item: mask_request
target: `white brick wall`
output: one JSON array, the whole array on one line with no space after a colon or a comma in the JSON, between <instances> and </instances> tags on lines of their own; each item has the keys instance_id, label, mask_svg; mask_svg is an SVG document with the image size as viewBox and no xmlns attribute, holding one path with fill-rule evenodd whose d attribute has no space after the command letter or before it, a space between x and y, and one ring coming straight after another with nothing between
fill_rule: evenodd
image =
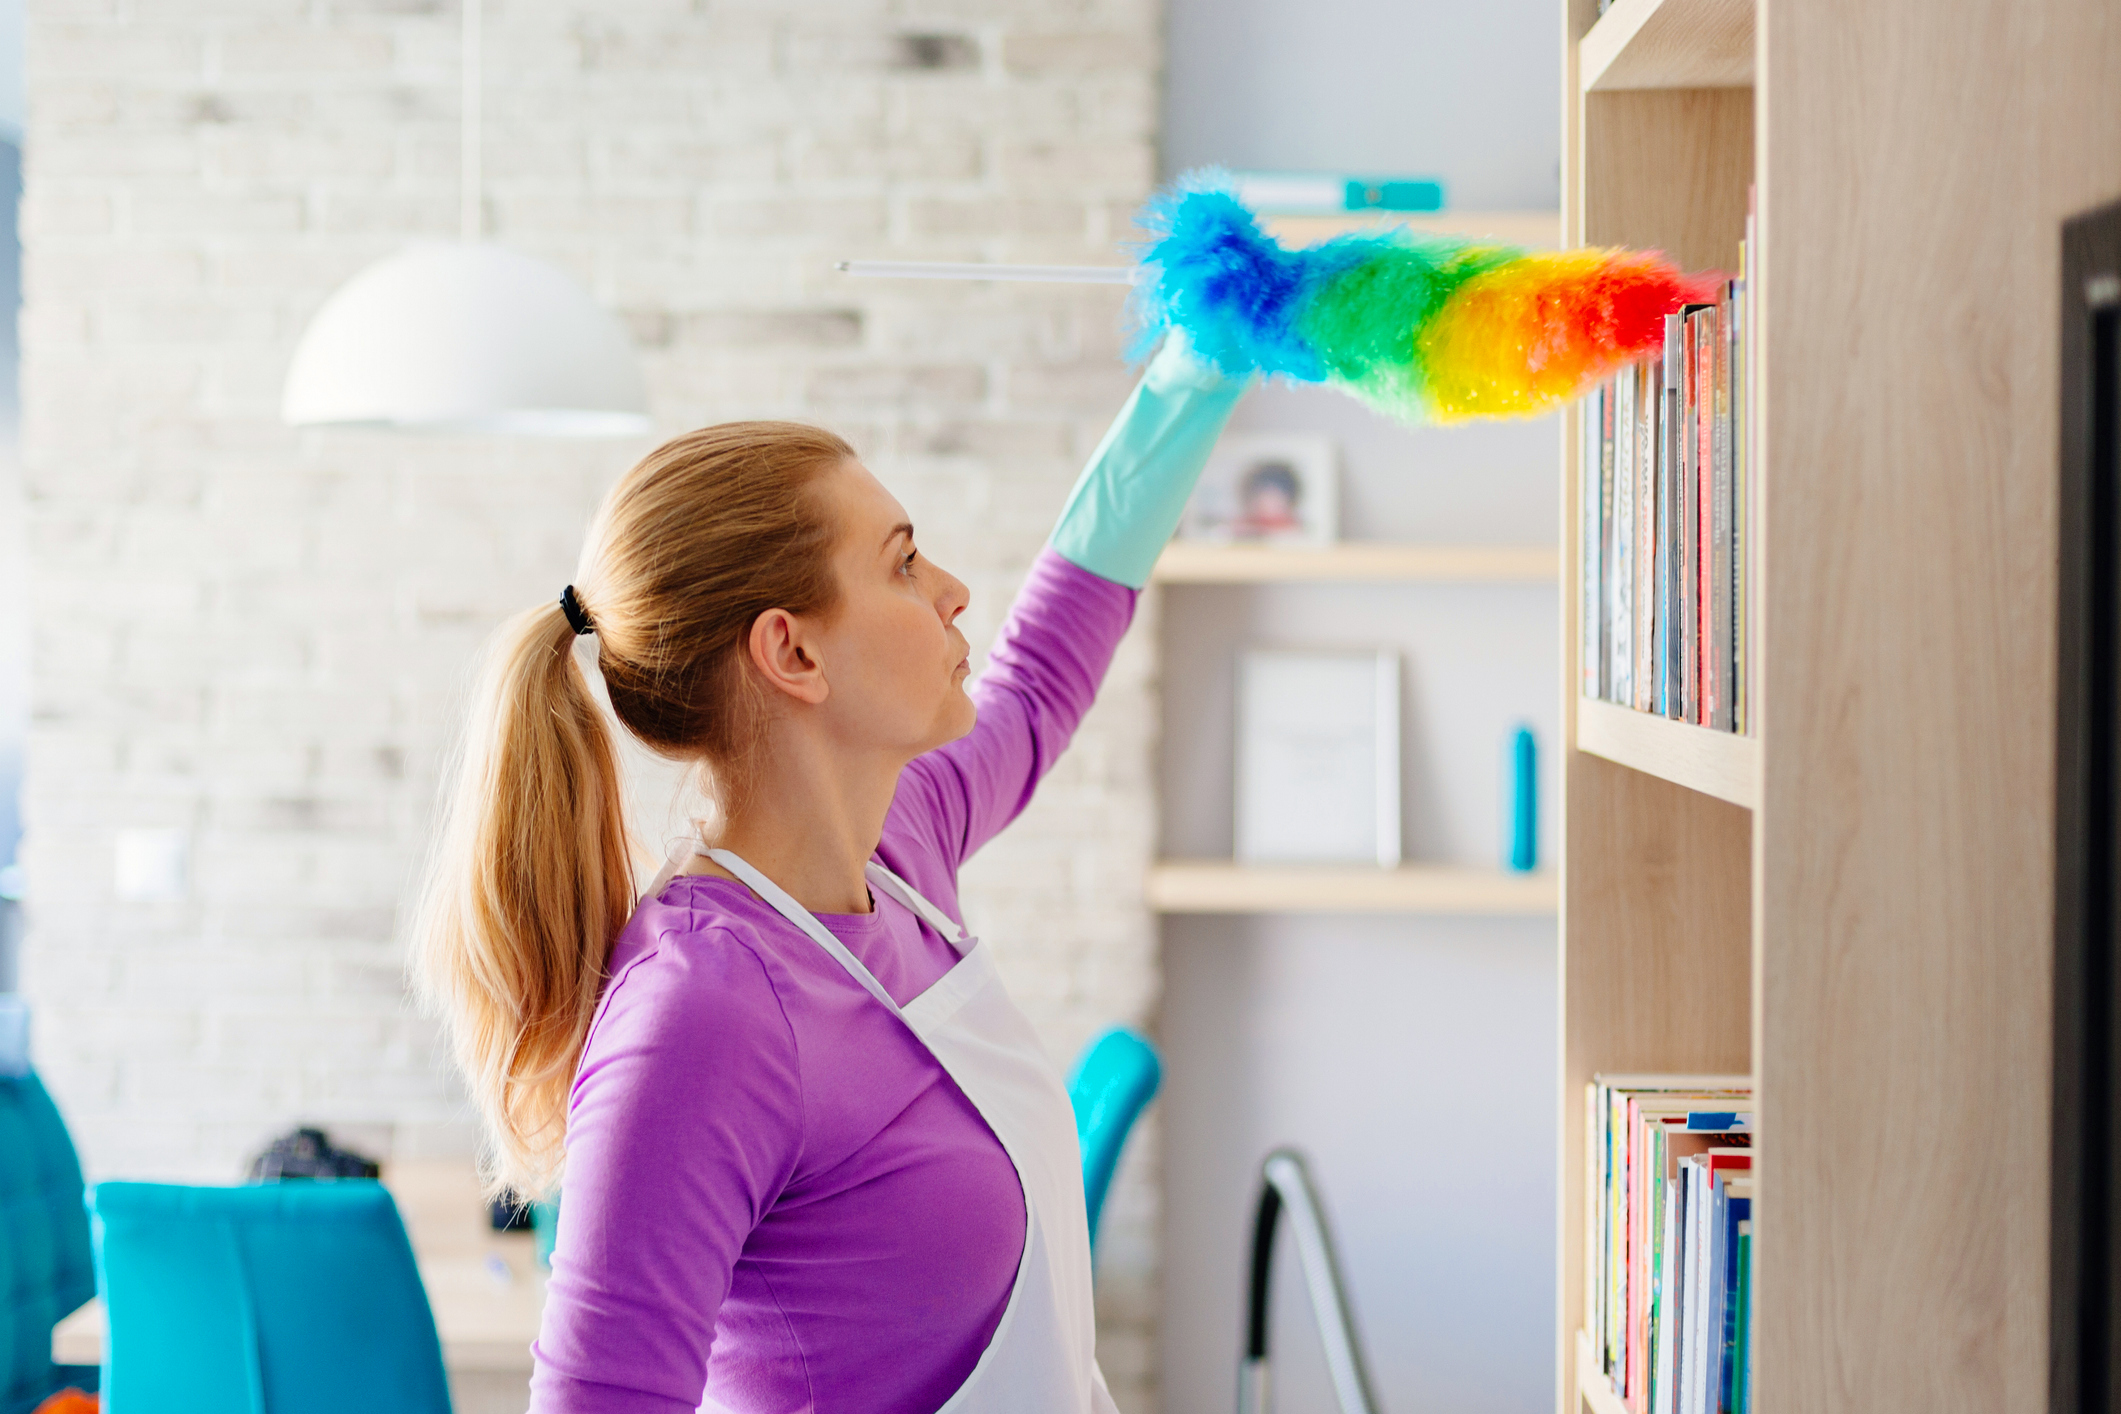
<instances>
[{"instance_id":1,"label":"white brick wall","mask_svg":"<svg viewBox=\"0 0 2121 1414\"><path fill-rule=\"evenodd\" d=\"M409 237L455 234L458 17L423 0L231 0L150 8L119 0L30 0L24 340L25 474L31 519L35 695L26 808L31 924L22 970L39 1012L39 1056L94 1172L227 1178L265 1137L302 1119L343 1126L404 1153L463 1147L465 1111L403 989L401 927L465 662L499 617L553 595L569 576L590 507L643 445L293 434L276 422L279 387L295 337L329 290ZM1118 297L1112 290L854 283L829 271L839 256L1105 260L1152 177L1158 0L692 4L684 0L521 0L488 6L486 208L495 237L572 269L624 315L642 348L662 432L738 416L805 417L847 433L917 516L926 548L973 585L973 639L990 634L1079 465L1123 393ZM1028 817L969 871L966 906L1058 1054L1070 1055L1103 1023L1151 1016L1157 984L1153 926L1137 900L1152 841L1150 654L1138 630L1080 740ZM1154 1132L1129 1159L1100 1244L1105 1363L1125 1409L1154 1408ZM111 891L114 831L156 825L191 831L192 888L178 903L119 903Z\"/></svg>"}]
</instances>

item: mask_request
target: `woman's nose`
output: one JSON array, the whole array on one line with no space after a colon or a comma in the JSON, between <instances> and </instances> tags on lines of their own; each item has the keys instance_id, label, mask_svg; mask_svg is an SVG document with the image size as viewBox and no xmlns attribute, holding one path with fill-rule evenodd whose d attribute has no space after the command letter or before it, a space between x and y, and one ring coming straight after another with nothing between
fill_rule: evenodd
<instances>
[{"instance_id":1,"label":"woman's nose","mask_svg":"<svg viewBox=\"0 0 2121 1414\"><path fill-rule=\"evenodd\" d=\"M951 623L964 612L969 603L969 589L964 583L946 572L944 590L938 602L945 624Z\"/></svg>"}]
</instances>

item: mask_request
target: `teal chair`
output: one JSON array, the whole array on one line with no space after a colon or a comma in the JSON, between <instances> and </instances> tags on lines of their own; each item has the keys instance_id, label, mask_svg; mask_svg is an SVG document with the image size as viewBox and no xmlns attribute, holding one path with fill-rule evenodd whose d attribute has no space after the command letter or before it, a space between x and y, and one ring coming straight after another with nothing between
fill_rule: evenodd
<instances>
[{"instance_id":1,"label":"teal chair","mask_svg":"<svg viewBox=\"0 0 2121 1414\"><path fill-rule=\"evenodd\" d=\"M82 1207L83 1179L77 1155L60 1114L34 1071L0 1077L0 1414L26 1414L51 1394L69 1385L94 1390L96 1381L94 1369L56 1366L51 1361L52 1326L95 1294L95 1284L88 1223Z\"/></svg>"},{"instance_id":2,"label":"teal chair","mask_svg":"<svg viewBox=\"0 0 2121 1414\"><path fill-rule=\"evenodd\" d=\"M1097 1037L1080 1056L1069 1082L1069 1094L1075 1114L1082 1159L1089 1232L1094 1255L1102 1207L1124 1145L1134 1123L1160 1087L1161 1067L1157 1053L1147 1040L1125 1028L1114 1028Z\"/></svg>"},{"instance_id":3,"label":"teal chair","mask_svg":"<svg viewBox=\"0 0 2121 1414\"><path fill-rule=\"evenodd\" d=\"M374 1181L334 1179L219 1188L106 1181L88 1195L97 1277L107 1318L102 1394L106 1414L449 1414L450 1404L438 1336L402 1222L389 1193Z\"/></svg>"}]
</instances>

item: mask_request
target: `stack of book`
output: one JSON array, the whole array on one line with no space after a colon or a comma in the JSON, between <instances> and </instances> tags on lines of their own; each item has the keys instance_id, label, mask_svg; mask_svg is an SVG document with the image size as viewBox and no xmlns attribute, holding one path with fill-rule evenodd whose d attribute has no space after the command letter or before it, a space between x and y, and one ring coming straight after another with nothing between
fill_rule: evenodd
<instances>
[{"instance_id":1,"label":"stack of book","mask_svg":"<svg viewBox=\"0 0 2121 1414\"><path fill-rule=\"evenodd\" d=\"M1747 732L1749 527L1753 476L1748 448L1747 333L1752 324L1745 268L1750 240L1741 244L1740 277L1725 283L1717 299L1668 316L1662 355L1626 368L1588 396L1582 419L1582 694L1720 731Z\"/></svg>"},{"instance_id":2,"label":"stack of book","mask_svg":"<svg viewBox=\"0 0 2121 1414\"><path fill-rule=\"evenodd\" d=\"M1752 1178L1751 1171L1752 1087L1745 1076L1597 1076L1587 1088L1587 1170L1585 1343L1592 1366L1582 1377L1609 1379L1614 1393L1633 1414L1746 1414L1750 1407Z\"/></svg>"}]
</instances>

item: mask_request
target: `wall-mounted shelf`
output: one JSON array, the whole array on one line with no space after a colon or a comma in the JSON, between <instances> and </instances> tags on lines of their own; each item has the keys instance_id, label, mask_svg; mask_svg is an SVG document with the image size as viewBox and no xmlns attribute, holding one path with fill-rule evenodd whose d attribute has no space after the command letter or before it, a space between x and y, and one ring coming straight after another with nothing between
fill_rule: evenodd
<instances>
[{"instance_id":1,"label":"wall-mounted shelf","mask_svg":"<svg viewBox=\"0 0 2121 1414\"><path fill-rule=\"evenodd\" d=\"M1744 88L1753 85L1755 0L1617 0L1580 40L1579 79L1584 92L1684 88Z\"/></svg>"},{"instance_id":2,"label":"wall-mounted shelf","mask_svg":"<svg viewBox=\"0 0 2121 1414\"><path fill-rule=\"evenodd\" d=\"M1558 573L1558 552L1550 546L1442 546L1352 542L1317 548L1172 542L1155 565L1151 580L1161 583L1257 583L1350 581L1527 582L1552 581Z\"/></svg>"},{"instance_id":3,"label":"wall-mounted shelf","mask_svg":"<svg viewBox=\"0 0 2121 1414\"><path fill-rule=\"evenodd\" d=\"M1307 246L1350 232L1372 231L1395 225L1424 234L1450 235L1492 240L1533 248L1556 248L1562 240L1559 210L1537 210L1412 213L1361 212L1330 215L1286 215L1265 217L1263 223L1268 233L1289 246Z\"/></svg>"},{"instance_id":4,"label":"wall-mounted shelf","mask_svg":"<svg viewBox=\"0 0 2121 1414\"><path fill-rule=\"evenodd\" d=\"M1173 860L1153 865L1146 882L1149 907L1162 913L1399 912L1440 914L1551 915L1556 907L1557 887L1551 874L1524 875L1456 866L1415 864L1388 870L1361 866L1244 865L1221 860Z\"/></svg>"},{"instance_id":5,"label":"wall-mounted shelf","mask_svg":"<svg viewBox=\"0 0 2121 1414\"><path fill-rule=\"evenodd\" d=\"M1614 1393L1610 1379L1600 1372L1591 1357L1591 1350L1585 1332L1578 1330L1575 1345L1577 1387L1583 1403L1595 1414L1630 1414L1628 1406Z\"/></svg>"},{"instance_id":6,"label":"wall-mounted shelf","mask_svg":"<svg viewBox=\"0 0 2121 1414\"><path fill-rule=\"evenodd\" d=\"M1759 801L1759 739L1692 725L1594 699L1581 699L1577 704L1576 747L1581 750L1749 809Z\"/></svg>"}]
</instances>

